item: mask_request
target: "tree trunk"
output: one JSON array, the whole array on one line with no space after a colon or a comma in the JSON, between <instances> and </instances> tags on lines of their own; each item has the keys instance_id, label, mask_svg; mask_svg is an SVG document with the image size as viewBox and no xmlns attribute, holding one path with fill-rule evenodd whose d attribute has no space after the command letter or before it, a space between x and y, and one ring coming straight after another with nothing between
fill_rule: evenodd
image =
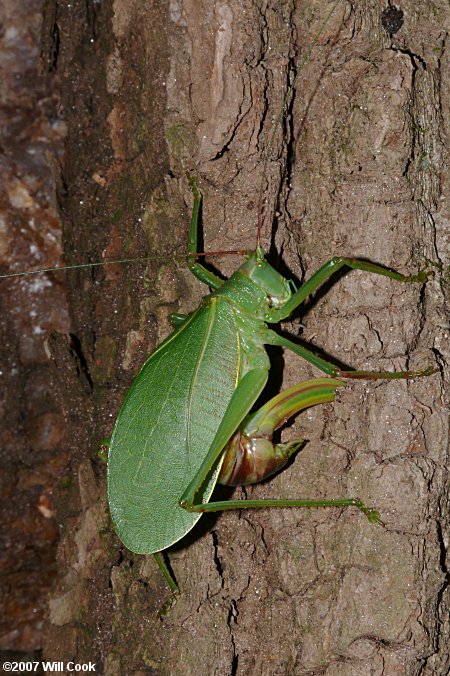
<instances>
[{"instance_id":1,"label":"tree trunk","mask_svg":"<svg viewBox=\"0 0 450 676\"><path fill-rule=\"evenodd\" d=\"M70 5L47 3L44 30L61 84L68 134L59 192L68 264L149 255L147 263L67 272L73 327L71 341L55 338L50 347L56 367L54 381L65 411L72 471L59 486L58 521L61 525L58 582L50 598L44 650L46 659L97 663L97 673L226 674L439 674L447 671L448 637L444 531L446 421L441 377L445 364L445 332L441 269L425 284L402 285L364 272L352 272L331 282L282 328L341 364L377 370L440 368L434 376L410 381L355 382L338 391L336 404L310 409L284 431L286 437L302 436L308 442L288 469L262 485L235 491L235 497L331 498L357 496L380 510L386 528L372 525L354 509L238 511L205 518L168 556L182 596L161 621L156 614L169 593L152 558L128 553L113 532L105 501L105 467L97 453L101 439L110 435L121 400L148 354L170 332L169 313L192 311L208 291L187 272L183 259L192 200L187 175L196 176L204 198L202 219L205 250L252 249L255 245L259 185L262 179L264 204L263 242L271 263L298 284L333 255L359 256L408 274L443 261L445 236L443 134L448 98L444 77L446 3L439 1L419 12L415 2L403 2L400 9L375 2L339 3L323 28L330 2L177 1L168 3L122 0L101 3L73 1ZM274 352L270 392L320 374L293 355ZM270 142L274 125L294 73L320 28L321 34L301 72L286 116ZM211 260L227 277L241 262L230 256Z\"/></svg>"}]
</instances>

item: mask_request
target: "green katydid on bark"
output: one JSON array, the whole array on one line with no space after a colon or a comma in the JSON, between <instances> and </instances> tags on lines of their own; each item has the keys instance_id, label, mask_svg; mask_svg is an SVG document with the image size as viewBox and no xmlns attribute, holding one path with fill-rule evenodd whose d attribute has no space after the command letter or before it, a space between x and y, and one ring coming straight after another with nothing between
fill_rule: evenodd
<instances>
[{"instance_id":1,"label":"green katydid on bark","mask_svg":"<svg viewBox=\"0 0 450 676\"><path fill-rule=\"evenodd\" d=\"M335 258L325 263L298 291L266 261L261 246L245 256L246 260L228 280L224 281L196 261L198 221L201 199L194 180L190 179L195 198L189 236L188 264L192 273L213 290L191 315L176 317L177 328L151 355L131 387L119 412L110 444L108 467L108 496L113 523L120 538L127 548L136 553L155 555L172 591L178 590L159 553L184 537L194 526L203 513L231 509L275 507L358 507L371 522L381 523L380 515L357 498L321 500L232 500L224 502L209 502L215 484L241 485L260 481L282 468L300 444L300 440L277 444L271 443L273 431L298 412L310 406L333 401L336 388L344 385L344 379L413 378L433 374L432 368L416 372L389 372L345 371L270 329L268 325L286 318L340 268L347 267L385 276L399 282L426 282L427 272L407 277L386 268L355 258ZM270 365L264 345L275 345L289 349L322 371L327 377L306 381L276 396L255 413L249 413L266 385Z\"/></svg>"},{"instance_id":2,"label":"green katydid on bark","mask_svg":"<svg viewBox=\"0 0 450 676\"><path fill-rule=\"evenodd\" d=\"M271 330L268 326L286 318L338 270L343 268L356 269L388 277L395 281L425 283L428 275L423 271L408 277L369 262L353 258L332 258L297 290L266 261L258 239L255 251L245 255L246 260L228 280L224 281L197 262L197 233L201 197L192 178L194 204L189 235L188 264L192 273L212 290L198 309L186 316L174 315L175 330L150 356L126 396L117 418L109 449L108 472L108 495L113 524L124 545L133 552L154 555L172 592L179 590L159 553L183 538L194 526L204 512L248 508L337 507L356 506L372 523L382 523L379 513L357 498L343 498L324 500L231 500L224 502L210 501L216 483L239 485L255 483L280 470L302 443L299 439L284 443L272 444L272 433L292 416L309 407L333 401L336 389L345 385L345 379L412 378L433 374L432 368L416 372L390 372L344 371L305 348ZM270 365L265 345L273 345L289 349L315 366L327 376L303 382L279 394L252 414L251 409L266 385ZM264 177L274 135L301 68L300 64L273 131L262 173ZM72 269L127 261L108 261L68 266ZM303 62L308 59L318 35L310 45ZM336 7L335 2L318 33ZM258 230L261 225L260 208Z\"/></svg>"}]
</instances>

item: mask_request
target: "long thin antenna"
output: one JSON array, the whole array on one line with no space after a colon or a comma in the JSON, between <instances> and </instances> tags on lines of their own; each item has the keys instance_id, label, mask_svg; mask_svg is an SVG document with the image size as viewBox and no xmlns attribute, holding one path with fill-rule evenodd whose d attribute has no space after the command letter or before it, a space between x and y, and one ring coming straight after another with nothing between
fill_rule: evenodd
<instances>
[{"instance_id":1,"label":"long thin antenna","mask_svg":"<svg viewBox=\"0 0 450 676\"><path fill-rule=\"evenodd\" d=\"M152 259L149 257L139 257L135 258L102 261L100 262L63 266L59 266L14 273L0 274L0 279L14 278L55 271L59 272L62 271L79 269L118 264L141 262L147 262ZM249 254L252 252L245 250L234 250L230 251L218 251L196 252L193 254L197 257L209 257L225 255L233 255L244 256Z\"/></svg>"},{"instance_id":2,"label":"long thin antenna","mask_svg":"<svg viewBox=\"0 0 450 676\"><path fill-rule=\"evenodd\" d=\"M303 57L298 65L296 74L283 100L282 106L278 114L266 149L258 197L258 216L257 239L257 249L260 248L261 234L263 215L263 206L262 202L264 183L267 173L267 169L276 134L285 115L287 107L294 90L296 83L303 68L310 58L312 51L316 45L326 25L336 8L340 0L336 0L329 12L324 19Z\"/></svg>"},{"instance_id":3,"label":"long thin antenna","mask_svg":"<svg viewBox=\"0 0 450 676\"><path fill-rule=\"evenodd\" d=\"M0 279L18 277L55 271L61 271L87 268L124 263L139 262L144 262L149 260L147 256L142 258L136 258L104 261L92 263L88 263L73 265L53 267L42 269L38 269L15 273L1 274Z\"/></svg>"},{"instance_id":4,"label":"long thin antenna","mask_svg":"<svg viewBox=\"0 0 450 676\"><path fill-rule=\"evenodd\" d=\"M317 32L300 62L297 67L297 71L293 80L286 94L272 130L269 142L266 149L265 154L258 196L257 250L261 248L261 234L263 215L263 207L262 202L264 185L264 181L267 175L267 170L276 134L280 126L286 112L287 107L302 69L309 60L312 52L318 41L326 25L336 8L340 0L336 0L328 13L322 22ZM15 273L0 274L0 279L13 278L48 272L80 269L101 266L137 262L145 262L149 260L148 256L139 258L131 258L98 262L38 269ZM247 251L236 250L227 252L223 251L195 253L196 257L231 254L238 255L247 255Z\"/></svg>"}]
</instances>

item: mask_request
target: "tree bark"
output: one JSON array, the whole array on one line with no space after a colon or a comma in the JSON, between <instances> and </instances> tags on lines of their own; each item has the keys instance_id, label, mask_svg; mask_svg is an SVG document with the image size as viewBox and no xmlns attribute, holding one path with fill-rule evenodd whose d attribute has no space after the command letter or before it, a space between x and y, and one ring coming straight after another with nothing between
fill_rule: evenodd
<instances>
[{"instance_id":1,"label":"tree bark","mask_svg":"<svg viewBox=\"0 0 450 676\"><path fill-rule=\"evenodd\" d=\"M265 484L234 492L236 497L328 498L358 496L381 511L386 528L372 525L354 509L238 511L205 518L168 556L182 596L161 621L156 613L169 595L153 559L126 552L112 530L105 499L105 468L97 453L100 440L110 434L121 401L147 355L170 331L169 314L192 311L208 291L189 274L183 262L192 200L187 175L196 176L204 198L202 218L205 250L252 249L255 245L259 186L262 179L264 205L263 242L271 263L298 284L335 254L362 257L408 274L444 262L445 188L444 122L447 114L445 2L419 10L414 2L401 3L402 17L379 2L339 3L323 28L330 2L183 1L168 3L122 0L100 3L74 1L71 5L47 4L45 35L58 36L56 67L62 80L63 101L69 131L58 197L64 220L67 264L149 255L147 264L111 266L67 273L74 329L71 342L54 339L51 354L65 374L54 378L65 411L73 472L59 488L59 581L50 599L45 644L46 659L96 661L98 673L225 674L444 674L448 663L447 582L443 533L449 521L444 508L447 435L442 376L446 365L443 281L440 267L426 285L403 285L362 272L352 272L331 282L282 328L340 363L363 369L388 370L437 366L436 375L412 381L357 382L339 390L336 404L310 409L284 431L286 438L300 436L309 441L289 468ZM292 355L273 352L270 393L319 373ZM295 70L320 28L320 35L301 73L287 112L271 143L274 125ZM230 256L211 260L227 277L240 263Z\"/></svg>"}]
</instances>

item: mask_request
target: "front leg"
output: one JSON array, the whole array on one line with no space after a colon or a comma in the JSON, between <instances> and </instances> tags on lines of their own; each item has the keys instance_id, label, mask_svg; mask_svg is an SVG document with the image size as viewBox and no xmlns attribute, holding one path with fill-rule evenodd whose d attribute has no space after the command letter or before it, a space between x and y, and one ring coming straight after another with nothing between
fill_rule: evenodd
<instances>
[{"instance_id":1,"label":"front leg","mask_svg":"<svg viewBox=\"0 0 450 676\"><path fill-rule=\"evenodd\" d=\"M291 297L288 301L278 308L273 308L266 314L265 319L268 323L276 323L286 318L325 282L340 269L345 268L364 271L387 277L401 283L425 283L432 272L421 270L415 275L405 276L397 272L365 260L353 258L334 257L317 270ZM269 330L267 336L266 344L277 345L291 350L315 366L328 375L341 378L364 379L411 379L431 375L439 369L430 367L417 371L386 372L347 370L342 370L300 345Z\"/></svg>"},{"instance_id":2,"label":"front leg","mask_svg":"<svg viewBox=\"0 0 450 676\"><path fill-rule=\"evenodd\" d=\"M342 268L346 267L350 269L365 271L389 278L402 283L425 283L432 272L422 270L415 275L405 276L388 268L363 260L355 258L334 257L318 269L291 297L282 307L273 309L268 312L264 320L270 323L276 323L290 316L294 310L302 304L306 298L316 291L320 286Z\"/></svg>"},{"instance_id":3,"label":"front leg","mask_svg":"<svg viewBox=\"0 0 450 676\"><path fill-rule=\"evenodd\" d=\"M223 284L223 280L209 271L202 265L196 262L196 257L198 241L198 224L201 202L201 195L197 187L195 179L189 176L189 180L194 197L194 203L189 232L188 251L187 262L190 270L194 276L213 290L219 289Z\"/></svg>"}]
</instances>

